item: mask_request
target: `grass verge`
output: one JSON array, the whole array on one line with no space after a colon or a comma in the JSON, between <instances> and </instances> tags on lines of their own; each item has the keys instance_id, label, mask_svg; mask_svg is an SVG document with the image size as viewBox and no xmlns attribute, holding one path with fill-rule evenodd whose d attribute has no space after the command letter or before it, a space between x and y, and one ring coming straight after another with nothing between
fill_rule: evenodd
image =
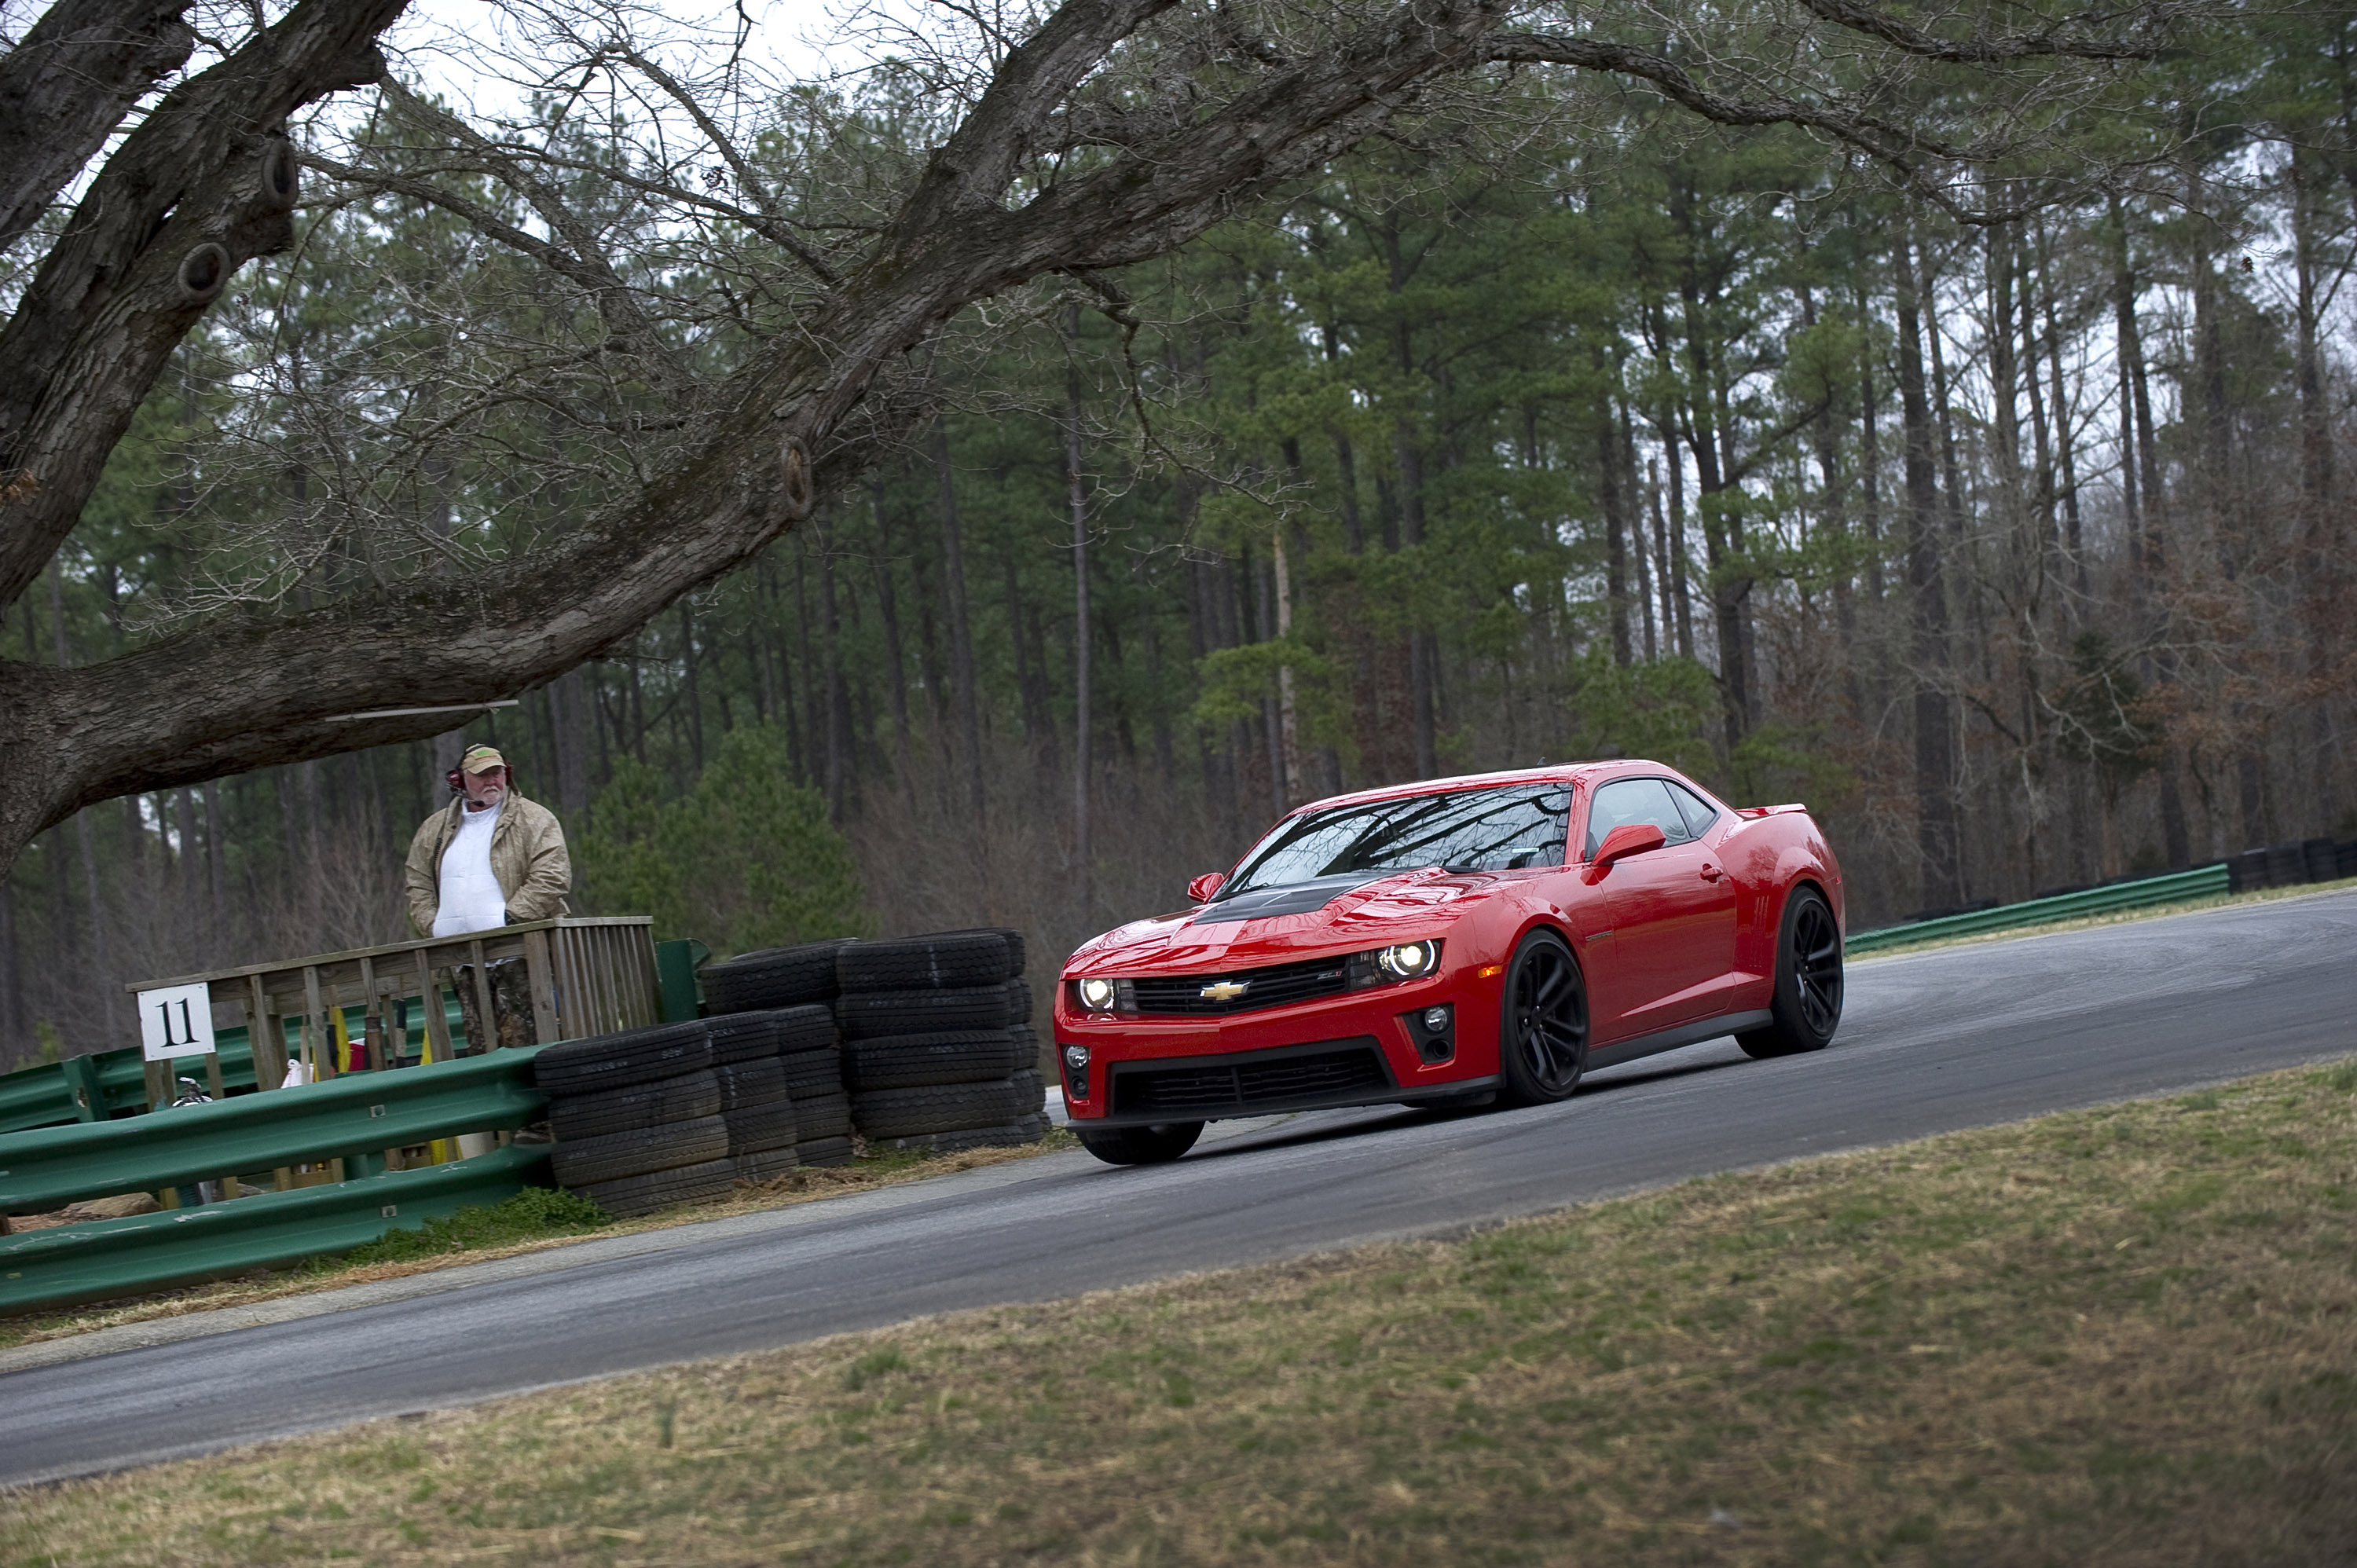
<instances>
[{"instance_id":1,"label":"grass verge","mask_svg":"<svg viewBox=\"0 0 2357 1568\"><path fill-rule=\"evenodd\" d=\"M5 1563L295 1563L339 1554L369 1561L608 1563L2327 1563L2357 1552L2357 1062L1848 1155L1718 1176L1438 1242L1395 1244L1028 1307L964 1314L12 1496L0 1531Z\"/></svg>"},{"instance_id":2,"label":"grass verge","mask_svg":"<svg viewBox=\"0 0 2357 1568\"><path fill-rule=\"evenodd\" d=\"M1934 938L1881 948L1849 959L1852 963L1867 963L1889 957L1914 954L1947 947L1978 944L2137 922L2157 918L2357 889L2357 877L2330 882L2227 894L2038 924L2016 926L1975 934Z\"/></svg>"},{"instance_id":3,"label":"grass verge","mask_svg":"<svg viewBox=\"0 0 2357 1568\"><path fill-rule=\"evenodd\" d=\"M533 1188L493 1208L469 1208L415 1230L397 1230L349 1254L314 1259L299 1266L51 1314L0 1319L0 1350L108 1327L273 1301L560 1247L596 1238L633 1234L777 1208L1032 1157L1079 1145L1073 1135L1058 1128L1039 1144L935 1155L899 1150L861 1159L847 1166L802 1168L763 1185L740 1185L726 1198L680 1206L623 1221L596 1218L557 1201L563 1196Z\"/></svg>"}]
</instances>

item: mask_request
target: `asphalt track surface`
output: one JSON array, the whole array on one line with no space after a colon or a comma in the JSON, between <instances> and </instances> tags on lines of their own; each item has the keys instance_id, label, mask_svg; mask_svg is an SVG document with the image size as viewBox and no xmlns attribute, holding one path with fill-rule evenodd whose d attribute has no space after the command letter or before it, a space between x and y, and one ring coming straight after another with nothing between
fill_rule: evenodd
<instances>
[{"instance_id":1,"label":"asphalt track surface","mask_svg":"<svg viewBox=\"0 0 2357 1568\"><path fill-rule=\"evenodd\" d=\"M1752 1063L1725 1038L1599 1074L1568 1104L1505 1112L1332 1112L1243 1126L1170 1167L1117 1170L1076 1151L896 1190L890 1205L841 1200L780 1211L761 1229L689 1227L662 1233L646 1252L568 1265L543 1253L544 1273L0 1376L0 1484L27 1484L704 1357L755 1350L953 1309L1026 1302L1540 1211L1687 1178L2169 1090L2350 1053L2357 1043L2357 892L2251 905L2112 927L1863 961L1851 966L1846 1017L1834 1047L1813 1057Z\"/></svg>"}]
</instances>

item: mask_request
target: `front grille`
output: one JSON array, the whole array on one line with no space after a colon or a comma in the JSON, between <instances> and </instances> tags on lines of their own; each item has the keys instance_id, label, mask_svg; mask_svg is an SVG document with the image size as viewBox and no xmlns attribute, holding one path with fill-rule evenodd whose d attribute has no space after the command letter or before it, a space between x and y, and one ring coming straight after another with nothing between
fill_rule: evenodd
<instances>
[{"instance_id":1,"label":"front grille","mask_svg":"<svg viewBox=\"0 0 2357 1568\"><path fill-rule=\"evenodd\" d=\"M1291 1047L1276 1053L1115 1064L1113 1079L1113 1114L1123 1116L1157 1113L1205 1117L1388 1089L1393 1083L1374 1039L1365 1037L1303 1050Z\"/></svg>"},{"instance_id":2,"label":"front grille","mask_svg":"<svg viewBox=\"0 0 2357 1568\"><path fill-rule=\"evenodd\" d=\"M1222 974L1138 977L1132 982L1136 1014L1169 1015L1212 1015L1255 1010L1341 993L1348 989L1347 956L1336 955L1329 958ZM1241 993L1226 997L1204 996L1205 990L1224 985L1243 985Z\"/></svg>"}]
</instances>

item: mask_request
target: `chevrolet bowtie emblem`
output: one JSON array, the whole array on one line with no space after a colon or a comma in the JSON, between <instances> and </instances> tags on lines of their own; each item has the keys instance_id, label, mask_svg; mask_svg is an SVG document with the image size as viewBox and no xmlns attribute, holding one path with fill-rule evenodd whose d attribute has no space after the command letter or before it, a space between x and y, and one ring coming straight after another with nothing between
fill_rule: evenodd
<instances>
[{"instance_id":1,"label":"chevrolet bowtie emblem","mask_svg":"<svg viewBox=\"0 0 2357 1568\"><path fill-rule=\"evenodd\" d=\"M1199 993L1200 998L1218 1002L1225 1002L1244 994L1251 982L1235 982L1222 981L1202 987Z\"/></svg>"}]
</instances>

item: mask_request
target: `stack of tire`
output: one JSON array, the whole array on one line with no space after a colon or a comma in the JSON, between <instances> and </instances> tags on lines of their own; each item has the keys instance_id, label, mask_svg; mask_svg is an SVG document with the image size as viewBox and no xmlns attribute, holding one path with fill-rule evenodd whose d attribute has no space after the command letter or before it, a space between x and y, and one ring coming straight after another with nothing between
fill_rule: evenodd
<instances>
[{"instance_id":1,"label":"stack of tire","mask_svg":"<svg viewBox=\"0 0 2357 1568\"><path fill-rule=\"evenodd\" d=\"M983 929L846 945L836 953L836 1015L844 1038L844 1069L854 1122L870 1148L940 1151L1034 1143L1048 1132L1037 1037L1030 1026L1032 997L1023 978L1024 947L1019 932Z\"/></svg>"},{"instance_id":2,"label":"stack of tire","mask_svg":"<svg viewBox=\"0 0 2357 1568\"><path fill-rule=\"evenodd\" d=\"M752 952L705 968L699 975L709 1026L717 1036L737 1028L759 1029L765 1019L776 1024L774 1055L781 1082L793 1108L793 1164L805 1166L842 1165L853 1160L852 1119L832 1004L836 995L836 958L845 942L829 941ZM765 1180L788 1165L780 1157L765 1176L748 1173L746 1179Z\"/></svg>"},{"instance_id":3,"label":"stack of tire","mask_svg":"<svg viewBox=\"0 0 2357 1568\"><path fill-rule=\"evenodd\" d=\"M767 1180L797 1163L798 1125L782 1053L786 1040L822 1037L833 1047L832 1015L819 1006L723 1020L664 1025L546 1047L534 1060L535 1082L548 1096L553 1171L557 1182L620 1218L725 1194L739 1180Z\"/></svg>"}]
</instances>

